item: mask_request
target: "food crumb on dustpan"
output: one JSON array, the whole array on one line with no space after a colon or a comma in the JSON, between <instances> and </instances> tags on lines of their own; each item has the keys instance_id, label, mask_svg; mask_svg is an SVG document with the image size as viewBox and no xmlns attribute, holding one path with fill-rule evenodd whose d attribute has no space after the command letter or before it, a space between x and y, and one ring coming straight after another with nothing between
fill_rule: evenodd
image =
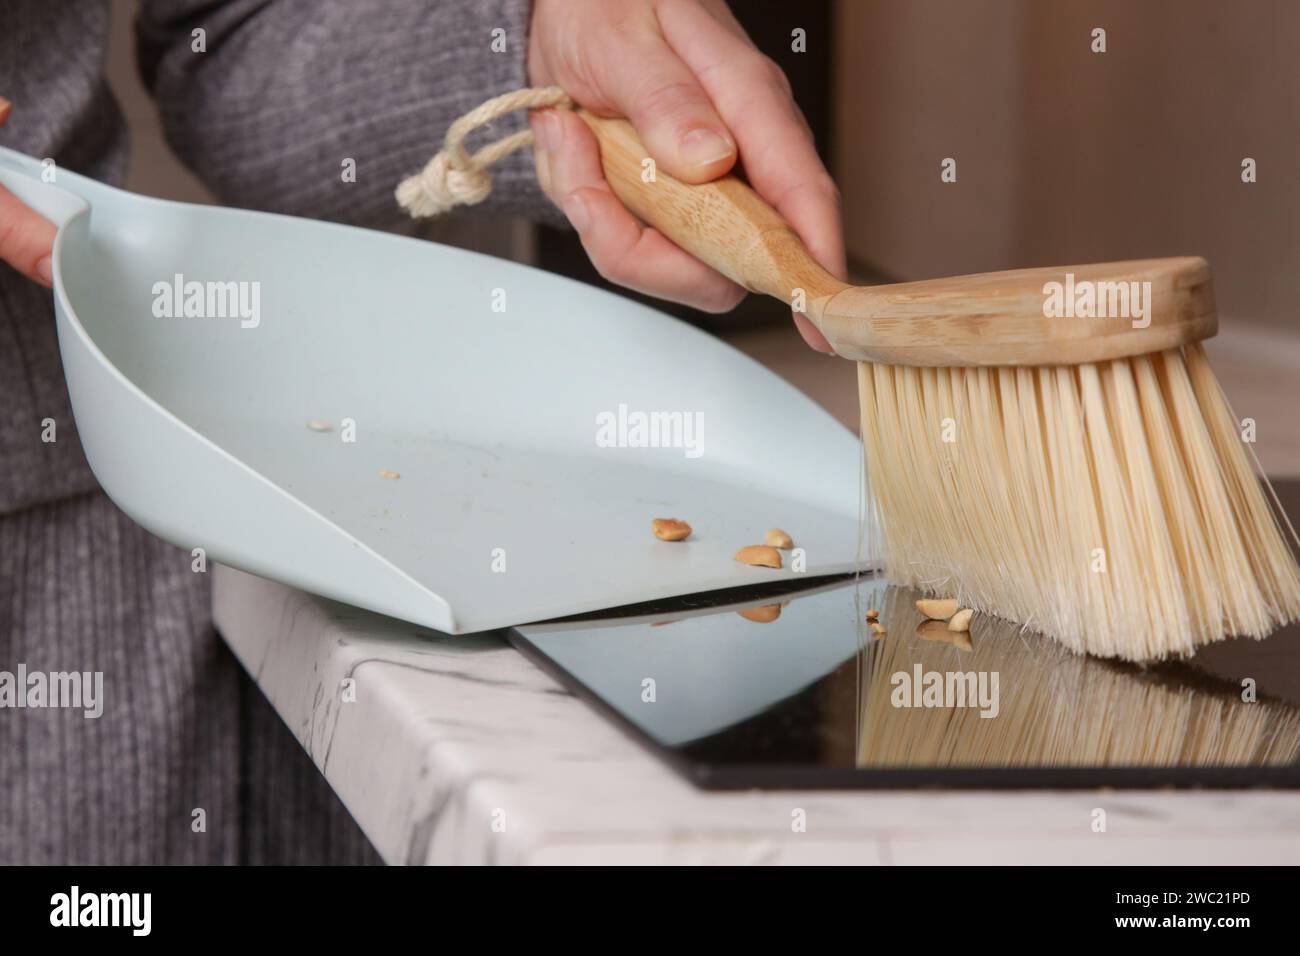
<instances>
[{"instance_id":1,"label":"food crumb on dustpan","mask_svg":"<svg viewBox=\"0 0 1300 956\"><path fill-rule=\"evenodd\" d=\"M685 540L692 532L692 528L688 522L674 518L655 518L652 522L652 530L656 537L665 541L678 541Z\"/></svg>"},{"instance_id":2,"label":"food crumb on dustpan","mask_svg":"<svg viewBox=\"0 0 1300 956\"><path fill-rule=\"evenodd\" d=\"M793 542L791 536L783 530L778 528L773 528L767 532L764 541L764 545L781 550L789 550L793 548Z\"/></svg>"},{"instance_id":3,"label":"food crumb on dustpan","mask_svg":"<svg viewBox=\"0 0 1300 956\"><path fill-rule=\"evenodd\" d=\"M753 545L741 548L734 556L734 560L753 566L758 566L778 569L782 567L781 555L774 547Z\"/></svg>"}]
</instances>

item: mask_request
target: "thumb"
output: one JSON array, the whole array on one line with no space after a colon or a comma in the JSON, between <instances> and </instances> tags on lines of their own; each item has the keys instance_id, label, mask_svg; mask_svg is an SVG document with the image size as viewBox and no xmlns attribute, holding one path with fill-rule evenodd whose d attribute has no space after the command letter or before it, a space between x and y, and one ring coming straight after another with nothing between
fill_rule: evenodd
<instances>
[{"instance_id":1,"label":"thumb","mask_svg":"<svg viewBox=\"0 0 1300 956\"><path fill-rule=\"evenodd\" d=\"M633 50L610 43L605 51L620 60L604 72L613 87L604 91L618 110L630 120L651 156L662 169L683 182L702 183L715 179L730 170L738 157L735 141L695 76L659 36L640 42Z\"/></svg>"},{"instance_id":2,"label":"thumb","mask_svg":"<svg viewBox=\"0 0 1300 956\"><path fill-rule=\"evenodd\" d=\"M8 263L28 277L46 286L51 286L51 265L50 256L56 230L54 226L22 203L4 187L0 185L0 260ZM0 126L4 125L10 115L12 103L0 96Z\"/></svg>"},{"instance_id":3,"label":"thumb","mask_svg":"<svg viewBox=\"0 0 1300 956\"><path fill-rule=\"evenodd\" d=\"M52 246L57 230L55 226L25 205L8 190L0 185L0 260L7 263L31 279L47 287L51 285L51 260Z\"/></svg>"}]
</instances>

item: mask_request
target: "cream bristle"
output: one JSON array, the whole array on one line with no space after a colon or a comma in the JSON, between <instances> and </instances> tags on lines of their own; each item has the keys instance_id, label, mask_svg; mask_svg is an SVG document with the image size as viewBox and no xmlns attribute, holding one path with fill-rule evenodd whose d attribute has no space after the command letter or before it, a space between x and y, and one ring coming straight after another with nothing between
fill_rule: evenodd
<instances>
[{"instance_id":1,"label":"cream bristle","mask_svg":"<svg viewBox=\"0 0 1300 956\"><path fill-rule=\"evenodd\" d=\"M1267 489L1237 433L1236 422L1200 346L1094 365L1029 368L917 368L859 363L859 383L866 476L889 580L952 595L965 605L1010 619L1055 637L1075 651L1139 661L1188 655L1203 645L1234 635L1261 638L1300 616L1300 567L1291 546L1296 534L1270 506Z\"/></svg>"},{"instance_id":2,"label":"cream bristle","mask_svg":"<svg viewBox=\"0 0 1300 956\"><path fill-rule=\"evenodd\" d=\"M921 618L914 608L915 591L891 587L877 603L890 635L870 643L861 656L857 765L865 767L1004 766L1272 766L1293 764L1300 755L1300 711L1284 703L1262 699L1247 704L1227 681L1218 689L1196 683L1195 689L1165 675L1086 658L1049 645L1027 648L1013 626L987 617L975 618L969 652L910 636ZM924 673L998 674L998 710L995 717L981 717L980 706L897 707L893 699L896 675L912 676L918 663Z\"/></svg>"}]
</instances>

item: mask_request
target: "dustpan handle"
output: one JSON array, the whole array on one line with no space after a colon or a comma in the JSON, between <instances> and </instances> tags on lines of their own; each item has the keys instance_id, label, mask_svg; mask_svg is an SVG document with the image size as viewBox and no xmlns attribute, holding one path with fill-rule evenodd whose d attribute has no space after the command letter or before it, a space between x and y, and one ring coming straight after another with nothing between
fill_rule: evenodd
<instances>
[{"instance_id":1,"label":"dustpan handle","mask_svg":"<svg viewBox=\"0 0 1300 956\"><path fill-rule=\"evenodd\" d=\"M64 186L81 183L83 178L55 166L52 161L42 161L5 147L0 147L0 183L26 205L60 228L79 214L89 209L88 201Z\"/></svg>"}]
</instances>

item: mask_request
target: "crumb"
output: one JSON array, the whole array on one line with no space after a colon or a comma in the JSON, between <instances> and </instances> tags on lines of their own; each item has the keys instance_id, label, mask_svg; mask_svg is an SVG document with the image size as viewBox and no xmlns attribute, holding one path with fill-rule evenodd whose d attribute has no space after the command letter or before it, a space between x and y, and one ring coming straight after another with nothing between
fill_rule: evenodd
<instances>
[{"instance_id":1,"label":"crumb","mask_svg":"<svg viewBox=\"0 0 1300 956\"><path fill-rule=\"evenodd\" d=\"M682 541L691 535L692 529L689 523L675 518L655 518L652 522L652 530L655 536L661 540L668 541Z\"/></svg>"}]
</instances>

